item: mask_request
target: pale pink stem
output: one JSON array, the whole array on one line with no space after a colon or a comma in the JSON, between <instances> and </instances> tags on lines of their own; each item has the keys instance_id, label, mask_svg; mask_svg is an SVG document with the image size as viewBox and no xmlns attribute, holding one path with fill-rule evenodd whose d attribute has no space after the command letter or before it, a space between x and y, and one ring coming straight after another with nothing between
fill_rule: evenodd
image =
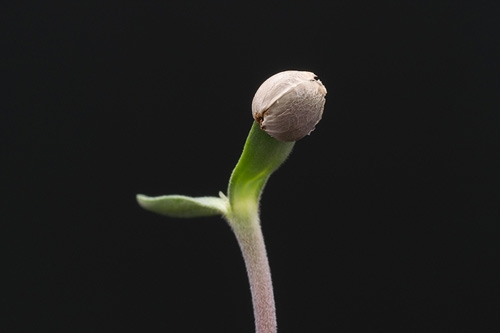
<instances>
[{"instance_id":1,"label":"pale pink stem","mask_svg":"<svg viewBox=\"0 0 500 333\"><path fill-rule=\"evenodd\" d=\"M235 234L244 258L248 276L252 296L256 333L277 333L276 311L270 269L263 237L258 216L254 217L247 221L232 221L230 224Z\"/></svg>"}]
</instances>

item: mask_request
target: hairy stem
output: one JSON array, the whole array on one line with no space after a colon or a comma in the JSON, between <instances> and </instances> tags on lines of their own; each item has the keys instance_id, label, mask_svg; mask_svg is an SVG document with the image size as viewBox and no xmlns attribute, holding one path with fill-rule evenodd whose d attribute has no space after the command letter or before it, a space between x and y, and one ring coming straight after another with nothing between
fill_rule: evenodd
<instances>
[{"instance_id":1,"label":"hairy stem","mask_svg":"<svg viewBox=\"0 0 500 333\"><path fill-rule=\"evenodd\" d=\"M246 266L251 291L255 321L256 333L277 333L277 326L275 304L270 269L263 237L260 225L258 214L251 214L244 218L247 221L241 221L241 216L237 218L237 221L231 220L229 222L238 241Z\"/></svg>"},{"instance_id":2,"label":"hairy stem","mask_svg":"<svg viewBox=\"0 0 500 333\"><path fill-rule=\"evenodd\" d=\"M228 189L228 211L224 214L235 234L244 258L250 285L254 310L256 333L276 333L277 329L275 305L270 270L259 218L259 203L263 188L272 173L284 162L291 152L295 142L280 142L261 130L258 123L254 122L246 141L242 154L230 178Z\"/></svg>"}]
</instances>

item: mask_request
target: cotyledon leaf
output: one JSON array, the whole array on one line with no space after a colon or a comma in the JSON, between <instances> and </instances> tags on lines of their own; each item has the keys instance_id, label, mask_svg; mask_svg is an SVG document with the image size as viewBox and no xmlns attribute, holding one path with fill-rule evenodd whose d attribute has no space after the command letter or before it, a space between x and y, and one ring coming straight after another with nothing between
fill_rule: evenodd
<instances>
[{"instance_id":1,"label":"cotyledon leaf","mask_svg":"<svg viewBox=\"0 0 500 333\"><path fill-rule=\"evenodd\" d=\"M214 197L210 196L202 197L192 197L181 195L168 195L153 197L146 196L141 194L137 195L137 200L140 206L147 210L160 214L172 217L188 218L195 217L199 217L219 215L225 215L228 210L228 200L221 192L219 197Z\"/></svg>"}]
</instances>

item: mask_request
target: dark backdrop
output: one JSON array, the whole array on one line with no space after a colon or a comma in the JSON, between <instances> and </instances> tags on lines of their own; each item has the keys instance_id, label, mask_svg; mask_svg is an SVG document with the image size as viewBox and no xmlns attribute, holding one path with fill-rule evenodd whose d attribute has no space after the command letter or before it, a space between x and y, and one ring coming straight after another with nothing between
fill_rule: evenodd
<instances>
[{"instance_id":1,"label":"dark backdrop","mask_svg":"<svg viewBox=\"0 0 500 333\"><path fill-rule=\"evenodd\" d=\"M253 332L253 317L245 270L236 241L226 223L218 217L187 220L169 219L141 210L135 202L135 193L159 194L214 195L225 189L252 122L250 106L254 92L268 76L288 68L314 71L329 90L323 119L313 134L298 142L288 162L270 179L262 200L262 221L273 274L280 332L486 332L498 329L500 232L499 35L500 10L496 2L418 1L367 2L331 1L276 2L272 1L90 1L59 3L51 1L8 1L1 9L1 163L2 203L0 227L1 265L0 332Z\"/></svg>"}]
</instances>

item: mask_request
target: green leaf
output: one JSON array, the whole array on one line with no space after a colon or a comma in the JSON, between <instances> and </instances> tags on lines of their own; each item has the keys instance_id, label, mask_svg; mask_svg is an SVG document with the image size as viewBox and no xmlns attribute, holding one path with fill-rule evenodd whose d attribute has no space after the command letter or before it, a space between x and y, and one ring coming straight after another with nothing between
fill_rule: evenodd
<instances>
[{"instance_id":1,"label":"green leaf","mask_svg":"<svg viewBox=\"0 0 500 333\"><path fill-rule=\"evenodd\" d=\"M221 192L219 197L192 197L180 195L167 195L155 197L149 197L141 194L137 195L137 200L140 206L147 210L160 214L172 217L178 217L185 218L222 215L226 214L228 205L228 200Z\"/></svg>"},{"instance_id":2,"label":"green leaf","mask_svg":"<svg viewBox=\"0 0 500 333\"><path fill-rule=\"evenodd\" d=\"M282 142L273 138L261 129L255 120L248 136L241 156L231 175L228 187L228 198L221 193L219 197L192 197L180 195L169 195L154 197L149 197L141 194L137 195L137 200L141 207L150 211L172 217L184 217L182 218L222 215L227 219L246 220L250 217L258 214L258 207L261 194L266 183L271 174L284 162L291 152L295 142Z\"/></svg>"}]
</instances>

